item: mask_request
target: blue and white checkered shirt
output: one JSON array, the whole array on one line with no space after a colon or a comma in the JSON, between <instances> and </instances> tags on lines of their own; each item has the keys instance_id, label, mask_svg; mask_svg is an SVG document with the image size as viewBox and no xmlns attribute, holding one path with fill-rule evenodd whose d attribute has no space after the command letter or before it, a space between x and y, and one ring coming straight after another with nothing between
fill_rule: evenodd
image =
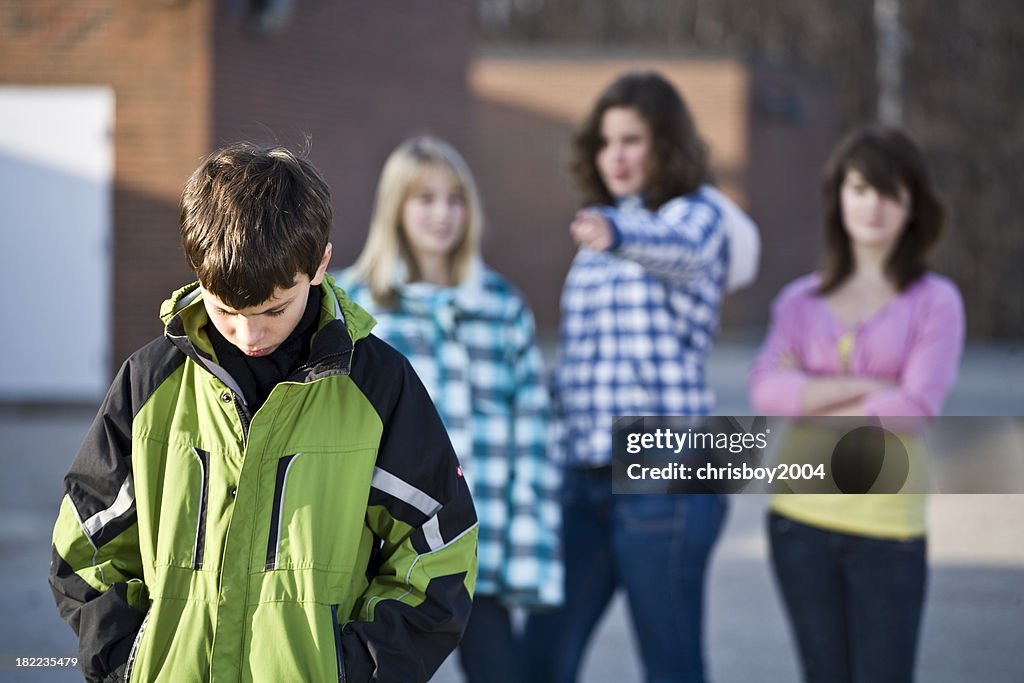
<instances>
[{"instance_id":1,"label":"blue and white checkered shirt","mask_svg":"<svg viewBox=\"0 0 1024 683\"><path fill-rule=\"evenodd\" d=\"M713 395L705 381L705 362L715 335L728 259L728 243L719 205L701 188L695 193L670 200L655 211L647 210L637 196L626 198L613 207L598 207L611 223L615 234L613 246L603 253L581 248L572 263L562 294L562 338L559 362L555 375L555 412L557 443L570 467L598 467L611 463L611 428L614 415L708 415L713 409Z\"/></svg>"},{"instance_id":2,"label":"blue and white checkered shirt","mask_svg":"<svg viewBox=\"0 0 1024 683\"><path fill-rule=\"evenodd\" d=\"M377 306L363 283L354 282L351 269L338 275L338 282L354 300L371 312L379 323L373 332L406 356L425 385L444 422L473 495L479 521L477 594L497 596L509 603L527 606L558 605L562 599L563 581L559 542L561 515L558 499L559 469L548 456L549 395L542 378L542 359L534 340L535 327L531 311L514 286L479 262L467 282L451 289L420 282L399 286L398 304L393 310Z\"/></svg>"}]
</instances>

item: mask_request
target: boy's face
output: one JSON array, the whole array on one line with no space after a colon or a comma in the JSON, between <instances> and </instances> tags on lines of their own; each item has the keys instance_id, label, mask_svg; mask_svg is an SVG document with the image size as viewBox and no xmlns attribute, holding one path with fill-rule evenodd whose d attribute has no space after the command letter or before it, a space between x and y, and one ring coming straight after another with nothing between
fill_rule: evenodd
<instances>
[{"instance_id":1,"label":"boy's face","mask_svg":"<svg viewBox=\"0 0 1024 683\"><path fill-rule=\"evenodd\" d=\"M204 304L210 320L223 337L249 357L260 357L268 355L274 351L288 338L303 316L311 287L319 285L322 281L330 258L331 247L328 243L323 261L312 279L304 273L297 274L292 287L285 289L277 287L270 299L258 305L235 310L220 300L211 292L201 286Z\"/></svg>"}]
</instances>

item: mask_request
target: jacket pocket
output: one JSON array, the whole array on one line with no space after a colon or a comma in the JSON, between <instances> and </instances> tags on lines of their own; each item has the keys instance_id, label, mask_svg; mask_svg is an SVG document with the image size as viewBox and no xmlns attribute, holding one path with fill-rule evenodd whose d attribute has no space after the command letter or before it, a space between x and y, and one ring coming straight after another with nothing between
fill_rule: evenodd
<instances>
[{"instance_id":1,"label":"jacket pocket","mask_svg":"<svg viewBox=\"0 0 1024 683\"><path fill-rule=\"evenodd\" d=\"M643 494L616 496L614 514L624 527L634 533L648 533L669 532L682 529L685 522L685 501L683 497L670 494Z\"/></svg>"},{"instance_id":2,"label":"jacket pocket","mask_svg":"<svg viewBox=\"0 0 1024 683\"><path fill-rule=\"evenodd\" d=\"M375 451L369 448L345 452L304 452L280 457L264 469L274 482L272 498L270 485L266 488L269 505L264 570L270 572L296 569L307 570L312 569L348 574L363 570L354 568L366 532L367 494L372 478ZM342 601L341 613L346 614L346 604Z\"/></svg>"},{"instance_id":3,"label":"jacket pocket","mask_svg":"<svg viewBox=\"0 0 1024 683\"><path fill-rule=\"evenodd\" d=\"M247 610L246 622L250 631L243 644L240 681L259 683L277 683L281 681L314 681L318 683L339 680L344 668L339 661L337 643L339 626L330 603L307 600L298 602L293 599L263 601ZM209 677L179 677L173 681L208 681ZM338 600L337 615L344 617L346 612L343 600ZM323 594L334 595L331 591L324 589Z\"/></svg>"},{"instance_id":4,"label":"jacket pocket","mask_svg":"<svg viewBox=\"0 0 1024 683\"><path fill-rule=\"evenodd\" d=\"M292 465L301 454L298 453L281 457L278 462L270 524L267 554L265 567L268 571L277 569L281 537L281 527L283 520L283 511L288 474Z\"/></svg>"},{"instance_id":5,"label":"jacket pocket","mask_svg":"<svg viewBox=\"0 0 1024 683\"><path fill-rule=\"evenodd\" d=\"M125 668L123 682L129 683L144 632L148 623L152 611L152 607L147 611L133 642Z\"/></svg>"},{"instance_id":6,"label":"jacket pocket","mask_svg":"<svg viewBox=\"0 0 1024 683\"><path fill-rule=\"evenodd\" d=\"M199 498L199 508L197 516L196 533L192 564L194 570L202 570L205 549L206 527L210 480L210 456L208 452L193 447L192 451L199 463L201 472Z\"/></svg>"}]
</instances>

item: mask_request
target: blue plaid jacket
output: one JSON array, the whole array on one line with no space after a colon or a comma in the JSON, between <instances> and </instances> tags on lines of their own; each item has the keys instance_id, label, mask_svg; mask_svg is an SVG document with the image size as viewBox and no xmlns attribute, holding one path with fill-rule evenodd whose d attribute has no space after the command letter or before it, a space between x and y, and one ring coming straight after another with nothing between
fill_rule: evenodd
<instances>
[{"instance_id":1,"label":"blue plaid jacket","mask_svg":"<svg viewBox=\"0 0 1024 683\"><path fill-rule=\"evenodd\" d=\"M720 302L728 261L728 245L721 207L703 187L695 193L668 201L656 211L647 210L637 196L624 199L614 207L598 207L613 226L614 244L604 253L580 248L571 266L562 292L562 341L554 388L556 441L568 466L595 467L611 464L611 420L621 415L707 415L713 410L713 395L705 381L705 363L717 328Z\"/></svg>"},{"instance_id":2,"label":"blue plaid jacket","mask_svg":"<svg viewBox=\"0 0 1024 683\"><path fill-rule=\"evenodd\" d=\"M562 602L563 581L559 542L561 515L558 502L559 470L548 456L549 393L542 380L542 359L534 340L534 318L525 301L508 281L479 263L469 281L455 288L442 288L420 282L400 286L396 309L383 309L374 302L364 284L354 281L350 269L338 275L338 283L379 321L373 332L407 356L429 392L445 424L471 490L479 519L477 595L499 596L505 603L527 606L552 606Z\"/></svg>"}]
</instances>

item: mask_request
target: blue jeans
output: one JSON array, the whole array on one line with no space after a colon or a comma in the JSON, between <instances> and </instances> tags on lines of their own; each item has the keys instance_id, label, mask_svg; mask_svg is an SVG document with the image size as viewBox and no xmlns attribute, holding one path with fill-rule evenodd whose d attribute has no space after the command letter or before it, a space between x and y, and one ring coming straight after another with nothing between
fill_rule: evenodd
<instances>
[{"instance_id":1,"label":"blue jeans","mask_svg":"<svg viewBox=\"0 0 1024 683\"><path fill-rule=\"evenodd\" d=\"M805 682L811 683L908 683L913 680L918 637L926 585L926 541L922 538L906 541L886 540L833 532L803 524L772 512L768 518L773 568L797 643Z\"/></svg>"},{"instance_id":2,"label":"blue jeans","mask_svg":"<svg viewBox=\"0 0 1024 683\"><path fill-rule=\"evenodd\" d=\"M469 620L458 650L460 663L468 683L519 683L523 680L518 671L519 660L510 611L496 596L478 596L474 598Z\"/></svg>"},{"instance_id":3,"label":"blue jeans","mask_svg":"<svg viewBox=\"0 0 1024 683\"><path fill-rule=\"evenodd\" d=\"M710 554L724 521L725 501L720 495L612 495L610 468L595 470L568 470L563 485L563 538L566 575L565 605L554 611L532 614L527 622L525 640L530 683L574 683L588 641L618 586L625 588L647 681L651 683L700 683L705 680L702 635L705 572Z\"/></svg>"}]
</instances>

